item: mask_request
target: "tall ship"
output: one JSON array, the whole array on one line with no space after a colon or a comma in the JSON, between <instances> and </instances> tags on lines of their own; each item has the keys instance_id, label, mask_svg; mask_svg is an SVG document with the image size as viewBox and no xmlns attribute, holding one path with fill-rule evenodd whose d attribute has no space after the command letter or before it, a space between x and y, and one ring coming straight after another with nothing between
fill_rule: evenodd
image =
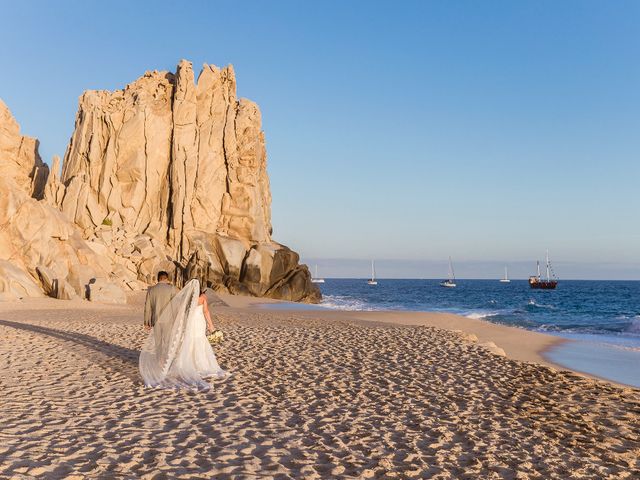
<instances>
[{"instance_id":1,"label":"tall ship","mask_svg":"<svg viewBox=\"0 0 640 480\"><path fill-rule=\"evenodd\" d=\"M540 263L541 262L537 261L537 276L529 276L529 284L530 288L535 289L555 289L558 283L557 279L554 274L550 263L548 251L547 249L546 256L546 279L542 278L540 270Z\"/></svg>"}]
</instances>

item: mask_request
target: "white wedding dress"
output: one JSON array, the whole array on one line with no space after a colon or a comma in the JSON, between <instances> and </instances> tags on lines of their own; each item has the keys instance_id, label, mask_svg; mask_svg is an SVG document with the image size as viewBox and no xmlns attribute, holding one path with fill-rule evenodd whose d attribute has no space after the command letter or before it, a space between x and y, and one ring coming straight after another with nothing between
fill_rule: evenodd
<instances>
[{"instance_id":1,"label":"white wedding dress","mask_svg":"<svg viewBox=\"0 0 640 480\"><path fill-rule=\"evenodd\" d=\"M185 387L194 388L209 388L211 384L205 379L213 377L222 378L228 374L219 366L214 352L206 337L206 321L202 305L197 305L200 289L198 280L191 280L185 286L171 301L161 313L143 346L139 361L140 372L146 386L154 387L175 388Z\"/></svg>"}]
</instances>

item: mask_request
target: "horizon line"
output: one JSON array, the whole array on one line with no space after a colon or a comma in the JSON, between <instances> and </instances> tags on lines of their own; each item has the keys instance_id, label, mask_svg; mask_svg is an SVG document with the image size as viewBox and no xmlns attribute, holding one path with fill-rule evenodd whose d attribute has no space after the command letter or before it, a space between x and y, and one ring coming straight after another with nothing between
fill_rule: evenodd
<instances>
[{"instance_id":1,"label":"horizon line","mask_svg":"<svg viewBox=\"0 0 640 480\"><path fill-rule=\"evenodd\" d=\"M640 282L640 278L634 279L606 278L600 279L588 278L590 279L580 278L564 278L560 279L555 279L559 282L570 281L577 281L600 282L605 281L628 282ZM376 277L376 281L389 280L424 280L443 281L445 277ZM456 281L494 281L499 282L500 277L474 278L456 277ZM325 276L321 277L324 280L361 280L365 281L369 280L369 277L334 277ZM527 281L528 277L526 278L510 278L509 281Z\"/></svg>"}]
</instances>

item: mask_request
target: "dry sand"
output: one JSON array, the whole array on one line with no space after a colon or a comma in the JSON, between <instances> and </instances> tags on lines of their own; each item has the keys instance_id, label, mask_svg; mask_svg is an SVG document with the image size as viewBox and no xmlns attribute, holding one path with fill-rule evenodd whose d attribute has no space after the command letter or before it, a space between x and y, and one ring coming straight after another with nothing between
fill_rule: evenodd
<instances>
[{"instance_id":1,"label":"dry sand","mask_svg":"<svg viewBox=\"0 0 640 480\"><path fill-rule=\"evenodd\" d=\"M404 316L400 314L275 311L212 305L217 324L225 331L226 341L216 349L221 366L234 374L207 392L144 389L138 376L137 359L145 334L141 326L141 296L125 307L43 299L26 303L0 303L0 390L0 478L370 478L638 478L640 471L640 389L624 388L544 366L495 355L478 344L492 340L514 359L542 362L539 352L547 340L518 331L487 330L447 315ZM477 335L477 340L449 330L458 329Z\"/></svg>"}]
</instances>

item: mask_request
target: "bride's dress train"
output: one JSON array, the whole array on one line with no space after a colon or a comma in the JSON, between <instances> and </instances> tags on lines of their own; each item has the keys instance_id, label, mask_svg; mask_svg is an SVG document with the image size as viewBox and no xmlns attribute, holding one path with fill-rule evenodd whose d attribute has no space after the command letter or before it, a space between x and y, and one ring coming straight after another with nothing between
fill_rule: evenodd
<instances>
[{"instance_id":1,"label":"bride's dress train","mask_svg":"<svg viewBox=\"0 0 640 480\"><path fill-rule=\"evenodd\" d=\"M220 368L213 350L206 337L206 321L202 305L198 305L199 287L199 280L191 280L172 300L162 312L145 343L141 352L139 362L140 372L146 386L159 387L176 387L209 388L210 384L205 379L213 377L225 377L228 373Z\"/></svg>"}]
</instances>

